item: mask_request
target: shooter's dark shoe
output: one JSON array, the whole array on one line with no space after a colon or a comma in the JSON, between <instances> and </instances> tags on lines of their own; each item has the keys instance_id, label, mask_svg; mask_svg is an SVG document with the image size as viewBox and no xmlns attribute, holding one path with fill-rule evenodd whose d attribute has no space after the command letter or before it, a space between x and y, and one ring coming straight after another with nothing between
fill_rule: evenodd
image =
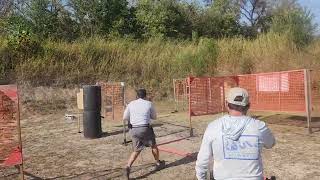
<instances>
[{"instance_id":1,"label":"shooter's dark shoe","mask_svg":"<svg viewBox=\"0 0 320 180\"><path fill-rule=\"evenodd\" d=\"M161 170L165 168L165 161L163 160L159 160L158 163L156 163L152 170L153 171L157 171Z\"/></svg>"},{"instance_id":2,"label":"shooter's dark shoe","mask_svg":"<svg viewBox=\"0 0 320 180\"><path fill-rule=\"evenodd\" d=\"M127 180L131 179L130 178L130 176L129 178L130 174L131 168L127 166L125 169L125 173Z\"/></svg>"}]
</instances>

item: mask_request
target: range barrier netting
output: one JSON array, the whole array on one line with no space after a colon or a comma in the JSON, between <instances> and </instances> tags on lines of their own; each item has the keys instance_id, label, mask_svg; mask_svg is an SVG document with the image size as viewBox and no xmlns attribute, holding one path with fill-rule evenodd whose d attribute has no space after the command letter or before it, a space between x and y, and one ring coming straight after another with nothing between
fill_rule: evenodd
<instances>
[{"instance_id":1,"label":"range barrier netting","mask_svg":"<svg viewBox=\"0 0 320 180\"><path fill-rule=\"evenodd\" d=\"M6 167L11 166L18 165L22 164L22 156L19 138L20 134L19 120L18 115L18 102L17 87L14 85L1 85L0 88L0 167Z\"/></svg>"},{"instance_id":2,"label":"range barrier netting","mask_svg":"<svg viewBox=\"0 0 320 180\"><path fill-rule=\"evenodd\" d=\"M101 90L102 104L101 110L103 115L107 120L111 119L112 120L122 120L122 113L123 115L125 101L124 96L124 83L122 82L107 83L105 82L101 82L97 83L101 86Z\"/></svg>"},{"instance_id":3,"label":"range barrier netting","mask_svg":"<svg viewBox=\"0 0 320 180\"><path fill-rule=\"evenodd\" d=\"M248 90L250 97L251 106L250 110L255 111L295 112L306 112L306 81L305 79L307 70L296 70L294 71L289 71L265 73L256 74L240 75L224 77L189 77L188 80L190 96L189 97L189 110L190 116L195 116L218 113L226 111L225 102L225 94L229 88L238 86ZM318 71L311 71L310 75L311 85L311 102L313 110L320 110L320 92L319 88L320 84L319 75L320 75Z\"/></svg>"},{"instance_id":4,"label":"range barrier netting","mask_svg":"<svg viewBox=\"0 0 320 180\"><path fill-rule=\"evenodd\" d=\"M209 114L213 114L225 111L224 100L225 92L231 87L237 86L237 82L235 77L188 77L189 91L189 111L191 116L196 116Z\"/></svg>"},{"instance_id":5,"label":"range barrier netting","mask_svg":"<svg viewBox=\"0 0 320 180\"><path fill-rule=\"evenodd\" d=\"M241 75L237 76L238 80L238 86L244 88L248 90L250 96L251 110L262 111L269 111L292 112L306 112L305 89L304 70L300 70L298 71L278 72L258 74L246 75Z\"/></svg>"}]
</instances>

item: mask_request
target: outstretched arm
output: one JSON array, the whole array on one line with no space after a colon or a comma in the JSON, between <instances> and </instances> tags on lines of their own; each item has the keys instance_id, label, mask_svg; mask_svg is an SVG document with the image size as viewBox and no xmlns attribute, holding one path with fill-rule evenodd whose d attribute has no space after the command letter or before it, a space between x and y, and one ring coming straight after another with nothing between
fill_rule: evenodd
<instances>
[{"instance_id":1,"label":"outstretched arm","mask_svg":"<svg viewBox=\"0 0 320 180\"><path fill-rule=\"evenodd\" d=\"M275 144L275 139L273 135L270 130L265 123L261 121L259 125L260 137L260 138L262 142L264 147L268 149L273 147Z\"/></svg>"}]
</instances>

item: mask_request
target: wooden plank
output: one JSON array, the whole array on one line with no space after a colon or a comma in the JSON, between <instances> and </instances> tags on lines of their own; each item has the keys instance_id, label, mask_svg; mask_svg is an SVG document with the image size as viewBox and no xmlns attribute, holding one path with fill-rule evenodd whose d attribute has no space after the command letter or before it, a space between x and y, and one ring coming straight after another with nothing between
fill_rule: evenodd
<instances>
[{"instance_id":1,"label":"wooden plank","mask_svg":"<svg viewBox=\"0 0 320 180\"><path fill-rule=\"evenodd\" d=\"M177 109L178 104L176 94L176 85L175 84L176 80L174 78L173 80L173 85L174 97L175 107L175 111L178 111L178 107Z\"/></svg>"},{"instance_id":2,"label":"wooden plank","mask_svg":"<svg viewBox=\"0 0 320 180\"><path fill-rule=\"evenodd\" d=\"M123 109L123 114L125 111L125 109L127 105L126 103L125 90L125 86L124 82L121 82L122 89L122 93ZM126 120L123 119L123 144L126 145L127 145L126 130L126 125L127 127L126 122Z\"/></svg>"},{"instance_id":3,"label":"wooden plank","mask_svg":"<svg viewBox=\"0 0 320 180\"><path fill-rule=\"evenodd\" d=\"M77 105L78 109L83 110L84 109L83 100L83 89L81 88L79 93L77 93Z\"/></svg>"},{"instance_id":4,"label":"wooden plank","mask_svg":"<svg viewBox=\"0 0 320 180\"><path fill-rule=\"evenodd\" d=\"M114 99L114 87L112 84L111 88L112 86L112 119L114 122L115 118L115 112L114 108L115 110Z\"/></svg>"}]
</instances>

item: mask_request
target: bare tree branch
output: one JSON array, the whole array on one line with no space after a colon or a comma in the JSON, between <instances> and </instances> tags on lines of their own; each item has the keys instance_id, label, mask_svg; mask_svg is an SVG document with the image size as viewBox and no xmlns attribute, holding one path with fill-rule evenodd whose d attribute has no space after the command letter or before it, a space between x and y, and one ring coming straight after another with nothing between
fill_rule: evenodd
<instances>
[{"instance_id":1,"label":"bare tree branch","mask_svg":"<svg viewBox=\"0 0 320 180\"><path fill-rule=\"evenodd\" d=\"M241 12L241 13L244 17L249 22L251 27L255 26L265 15L266 17L266 1L268 0L240 0L241 6L240 4Z\"/></svg>"},{"instance_id":2,"label":"bare tree branch","mask_svg":"<svg viewBox=\"0 0 320 180\"><path fill-rule=\"evenodd\" d=\"M246 16L248 15L246 14L241 11L240 13L245 16L249 21L250 17Z\"/></svg>"}]
</instances>

